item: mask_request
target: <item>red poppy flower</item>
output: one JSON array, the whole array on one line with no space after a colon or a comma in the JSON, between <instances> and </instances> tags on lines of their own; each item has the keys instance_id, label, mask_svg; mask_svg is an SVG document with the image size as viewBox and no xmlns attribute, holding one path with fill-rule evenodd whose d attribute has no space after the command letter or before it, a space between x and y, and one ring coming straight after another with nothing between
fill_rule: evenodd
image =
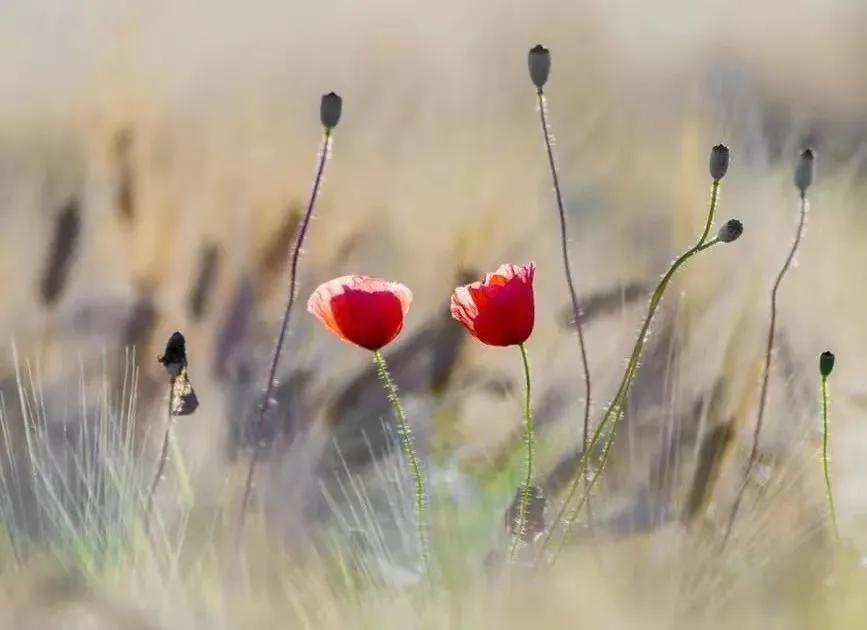
<instances>
[{"instance_id":1,"label":"red poppy flower","mask_svg":"<svg viewBox=\"0 0 867 630\"><path fill-rule=\"evenodd\" d=\"M524 343L532 332L534 325L534 303L533 282L536 265L531 262L523 266L503 264L495 272L487 275L484 280L455 289L450 304L452 317L465 326L470 333L485 344L500 346L518 345Z\"/></svg>"},{"instance_id":2,"label":"red poppy flower","mask_svg":"<svg viewBox=\"0 0 867 630\"><path fill-rule=\"evenodd\" d=\"M341 339L376 352L395 338L403 327L404 319L412 301L412 293L407 287L401 284L367 276L343 276L320 285L308 299L307 310L314 315L332 332Z\"/></svg>"}]
</instances>

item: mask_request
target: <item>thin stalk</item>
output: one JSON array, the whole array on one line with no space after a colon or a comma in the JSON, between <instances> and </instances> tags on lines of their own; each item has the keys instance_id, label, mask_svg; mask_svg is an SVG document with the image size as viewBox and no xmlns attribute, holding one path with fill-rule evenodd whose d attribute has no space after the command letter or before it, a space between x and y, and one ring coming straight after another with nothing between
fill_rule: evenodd
<instances>
[{"instance_id":1,"label":"thin stalk","mask_svg":"<svg viewBox=\"0 0 867 630\"><path fill-rule=\"evenodd\" d=\"M821 378L821 395L823 426L822 456L824 476L830 516L836 543L840 545L840 537L837 520L836 511L831 482L829 460L829 412L828 377L824 375Z\"/></svg>"},{"instance_id":2,"label":"thin stalk","mask_svg":"<svg viewBox=\"0 0 867 630\"><path fill-rule=\"evenodd\" d=\"M151 515L156 492L161 481L167 461L170 441L170 436L172 421L172 393L174 389L175 378L173 376L170 381L167 408L167 423L157 469L149 490L146 507L145 518L146 527Z\"/></svg>"},{"instance_id":3,"label":"thin stalk","mask_svg":"<svg viewBox=\"0 0 867 630\"><path fill-rule=\"evenodd\" d=\"M239 517L236 537L240 541L244 530L247 508L254 483L255 471L261 452L258 441L258 434L270 406L278 367L297 291L297 273L301 253L323 177L331 145L331 129L326 127L322 140L314 182L303 219L294 244L291 256L290 276L287 301L283 314L278 336L275 344L263 398L259 406L259 411L254 427L254 441L246 478L243 497L239 510Z\"/></svg>"},{"instance_id":4,"label":"thin stalk","mask_svg":"<svg viewBox=\"0 0 867 630\"><path fill-rule=\"evenodd\" d=\"M554 522L548 532L537 557L537 563L542 560L543 555L549 546L556 526L561 522L588 468L591 454L598 444L609 422L613 423L607 442L604 447L602 463L587 484L582 497L578 503L578 512L574 511L564 524L563 539L567 537L573 523L590 493L606 461L610 447L616 433L617 424L622 416L622 409L639 366L639 360L647 338L650 326L667 287L677 270L691 258L702 251L720 242L718 238L707 240L718 204L719 194L719 181L715 179L712 185L708 213L704 229L697 242L674 261L653 292L648 307L648 311L637 338L619 387L614 397L581 457L579 467Z\"/></svg>"},{"instance_id":5,"label":"thin stalk","mask_svg":"<svg viewBox=\"0 0 867 630\"><path fill-rule=\"evenodd\" d=\"M777 313L777 299L780 286L794 259L803 236L806 222L808 203L805 192L801 192L799 221L796 233L787 257L774 282L771 293L770 321L768 330L760 399L753 436L752 446L743 478L731 510L721 546L723 550L728 542L753 468L758 456L759 440L762 428L769 387L769 377L775 340Z\"/></svg>"},{"instance_id":6,"label":"thin stalk","mask_svg":"<svg viewBox=\"0 0 867 630\"><path fill-rule=\"evenodd\" d=\"M386 391L388 399L392 404L398 424L398 432L403 450L408 463L415 486L415 505L417 528L417 533L421 557L425 574L430 576L430 564L429 547L426 522L426 492L423 474L415 448L411 429L409 425L395 385L389 371L383 355L378 349L373 354L378 376Z\"/></svg>"},{"instance_id":7,"label":"thin stalk","mask_svg":"<svg viewBox=\"0 0 867 630\"><path fill-rule=\"evenodd\" d=\"M521 354L525 380L524 428L524 438L526 449L525 476L521 491L519 505L517 526L513 536L510 553L510 557L513 562L521 543L525 538L527 514L534 474L535 458L535 448L534 425L531 407L531 374L528 356L525 345L520 343L519 347Z\"/></svg>"},{"instance_id":8,"label":"thin stalk","mask_svg":"<svg viewBox=\"0 0 867 630\"><path fill-rule=\"evenodd\" d=\"M551 135L547 118L547 103L543 91L540 87L537 91L538 108L540 117L540 124L545 144L549 167L553 183L559 219L561 252L567 287L569 292L574 323L579 343L585 387L585 397L582 438L583 452L588 448L591 400L591 379L579 303L573 280L567 242L567 234L566 215L556 165L552 148Z\"/></svg>"}]
</instances>

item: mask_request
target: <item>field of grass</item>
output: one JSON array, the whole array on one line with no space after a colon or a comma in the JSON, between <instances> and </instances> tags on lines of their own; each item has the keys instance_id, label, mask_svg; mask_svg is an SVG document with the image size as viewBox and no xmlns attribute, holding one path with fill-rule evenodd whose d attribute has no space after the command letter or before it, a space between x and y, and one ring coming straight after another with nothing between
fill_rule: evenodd
<instances>
[{"instance_id":1,"label":"field of grass","mask_svg":"<svg viewBox=\"0 0 867 630\"><path fill-rule=\"evenodd\" d=\"M867 73L867 7L857 2L763 2L744 12L723 1L503 3L281 2L144 3L8 1L0 9L0 628L522 628L527 626L630 628L859 628L867 617L867 478L862 463L867 444ZM336 340L304 307L319 284L348 273L382 277L409 286L414 297L401 334L382 349L414 438L424 490L427 555L419 542L417 486L393 408L369 353ZM448 313L451 292L507 263L535 262L535 326L525 346L532 374L525 376L518 348L485 346ZM602 427L583 458L586 382L561 252L561 225L526 51L540 41L552 50L545 110L563 198L566 239L591 383L589 434ZM158 359L173 331L182 331L199 407L190 415L169 416L170 380ZM680 254L713 238L729 217L743 221L743 236L704 248L677 269L652 315L654 289ZM533 484L544 490L545 503L521 502L525 471L526 376L535 428ZM711 148L720 142L732 151L707 234ZM268 405L261 406L291 279L298 288ZM319 96L333 90L344 98L340 121L324 138ZM830 433L825 437L818 356L828 349L837 356L827 384ZM802 200L795 178L804 148L816 150L815 175ZM324 175L293 276L292 265L318 164ZM778 278L772 352L766 361L773 288ZM806 229L783 277L803 209ZM527 544L511 534L523 513ZM248 499L244 492L254 449L257 459ZM828 487L834 492L837 536L829 511ZM822 446L831 448L825 481Z\"/></svg>"}]
</instances>

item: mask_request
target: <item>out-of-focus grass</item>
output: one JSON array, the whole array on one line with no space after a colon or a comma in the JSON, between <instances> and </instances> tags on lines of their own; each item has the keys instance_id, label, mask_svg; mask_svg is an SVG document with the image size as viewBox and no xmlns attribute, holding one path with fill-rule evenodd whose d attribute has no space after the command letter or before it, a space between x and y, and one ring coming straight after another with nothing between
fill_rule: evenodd
<instances>
[{"instance_id":1,"label":"out-of-focus grass","mask_svg":"<svg viewBox=\"0 0 867 630\"><path fill-rule=\"evenodd\" d=\"M865 227L865 11L859 4L767 2L733 13L731 3L537 3L523 8L454 1L410 9L394 3L258 3L255 11L227 2L131 7L105 1L40 10L40 4L13 0L0 7L0 376L5 426L20 432L31 417L53 438L36 446L44 473L20 478L54 531L15 527L3 511L1 609L6 627L70 627L72 619L105 627L409 627L523 627L529 624L690 627L848 627L864 618L859 552L867 543L862 466L865 410ZM317 138L315 107L319 93L335 89L347 99L328 180L303 264L303 287L339 273L368 272L406 282L417 296L402 342L440 313L459 270L533 258L538 262L538 323L529 350L537 368L540 416L540 474L577 444L580 391L577 353L560 322L564 299L555 226L524 54L539 39L553 50L554 66L548 92L570 216L577 283L583 295L624 282L653 280L702 221L708 146L723 140L734 150L720 217L740 216L747 227L742 239L687 268L665 303L598 501L601 536L594 548L581 539L552 571L507 581L483 568L490 551L502 543L502 517L517 480L514 444L520 407L517 365L491 349L461 345L450 381L438 391L411 381L425 367L395 373L432 468L434 539L446 584L429 596L414 585L411 511L393 455L364 466L365 444L323 472L319 454L329 451L334 425L378 430L383 411L361 394L353 426L348 408L325 420L335 398L367 365L295 317L281 401L293 424L272 447L259 492L264 500L240 564L229 533L245 449L227 463L230 428L251 410L283 295L278 253L307 189ZM792 161L807 141L819 150L819 170L803 251L782 293L780 337L758 476L725 557L713 553L749 444L769 287L795 224ZM176 426L176 448L159 501L159 524L150 540L130 507L106 531L104 500L112 494L133 506L140 500L136 474L149 479L164 390L154 358L166 333L181 327L187 334L201 410ZM839 354L834 393L834 468L843 538L855 549L833 558L825 529L816 437L815 355L830 346ZM643 305L640 300L591 321L587 337L596 391L594 420L615 387ZM82 203L82 233L65 292L50 310L40 304L38 286L57 211L73 195ZM61 445L82 416L108 436L83 468L102 490L76 504L57 473ZM705 435L729 422L734 433L700 512L690 527L660 516L684 509ZM124 389L123 334L135 305L151 307L155 321L139 335L135 413L109 400ZM213 242L222 254L209 311L195 317L186 306L202 246ZM117 137L128 132L135 219L118 215ZM23 530L36 557L19 567L11 541ZM114 432L135 416L137 431L129 446ZM18 342L23 389L13 366L12 338ZM227 360L221 352L226 338L240 342Z\"/></svg>"}]
</instances>

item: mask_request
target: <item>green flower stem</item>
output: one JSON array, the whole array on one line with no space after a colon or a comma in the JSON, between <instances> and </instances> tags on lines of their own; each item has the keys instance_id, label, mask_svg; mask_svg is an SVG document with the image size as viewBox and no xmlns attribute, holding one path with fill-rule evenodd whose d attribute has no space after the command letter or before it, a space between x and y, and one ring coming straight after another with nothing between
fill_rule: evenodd
<instances>
[{"instance_id":1,"label":"green flower stem","mask_svg":"<svg viewBox=\"0 0 867 630\"><path fill-rule=\"evenodd\" d=\"M829 508L830 518L834 533L836 543L840 545L840 537L837 520L836 511L830 476L829 457L829 412L828 377L824 375L821 378L821 395L823 426L822 459L823 463L824 477Z\"/></svg>"},{"instance_id":2,"label":"green flower stem","mask_svg":"<svg viewBox=\"0 0 867 630\"><path fill-rule=\"evenodd\" d=\"M565 499L540 549L537 559L538 564L549 546L556 527L563 519L570 504L589 465L591 453L595 450L610 422L612 427L603 450L601 463L590 479L576 507L565 522L561 541L557 548L558 552L582 508L607 460L611 445L616 434L617 423L623 416L622 410L638 368L640 356L645 344L650 326L666 289L677 270L691 258L702 251L720 242L717 237L707 241L719 199L719 181L715 180L712 186L708 213L704 230L696 243L674 261L659 283L651 296L647 313L617 392L592 437L587 448L582 454L578 469L571 483Z\"/></svg>"},{"instance_id":3,"label":"green flower stem","mask_svg":"<svg viewBox=\"0 0 867 630\"><path fill-rule=\"evenodd\" d=\"M521 354L525 379L525 388L526 392L524 410L524 439L526 447L526 468L525 476L521 491L518 514L518 521L513 536L510 553L510 557L513 561L525 536L527 516L531 487L533 482L535 459L535 448L534 425L531 407L531 374L528 356L525 345L520 343L519 347Z\"/></svg>"},{"instance_id":4,"label":"green flower stem","mask_svg":"<svg viewBox=\"0 0 867 630\"><path fill-rule=\"evenodd\" d=\"M425 574L430 576L430 560L426 521L426 494L424 478L417 454L414 446L412 432L406 418L405 412L399 399L397 389L392 379L383 355L378 349L373 354L378 376L386 391L388 399L392 403L398 424L398 432L401 442L415 485L415 504L419 547Z\"/></svg>"}]
</instances>

